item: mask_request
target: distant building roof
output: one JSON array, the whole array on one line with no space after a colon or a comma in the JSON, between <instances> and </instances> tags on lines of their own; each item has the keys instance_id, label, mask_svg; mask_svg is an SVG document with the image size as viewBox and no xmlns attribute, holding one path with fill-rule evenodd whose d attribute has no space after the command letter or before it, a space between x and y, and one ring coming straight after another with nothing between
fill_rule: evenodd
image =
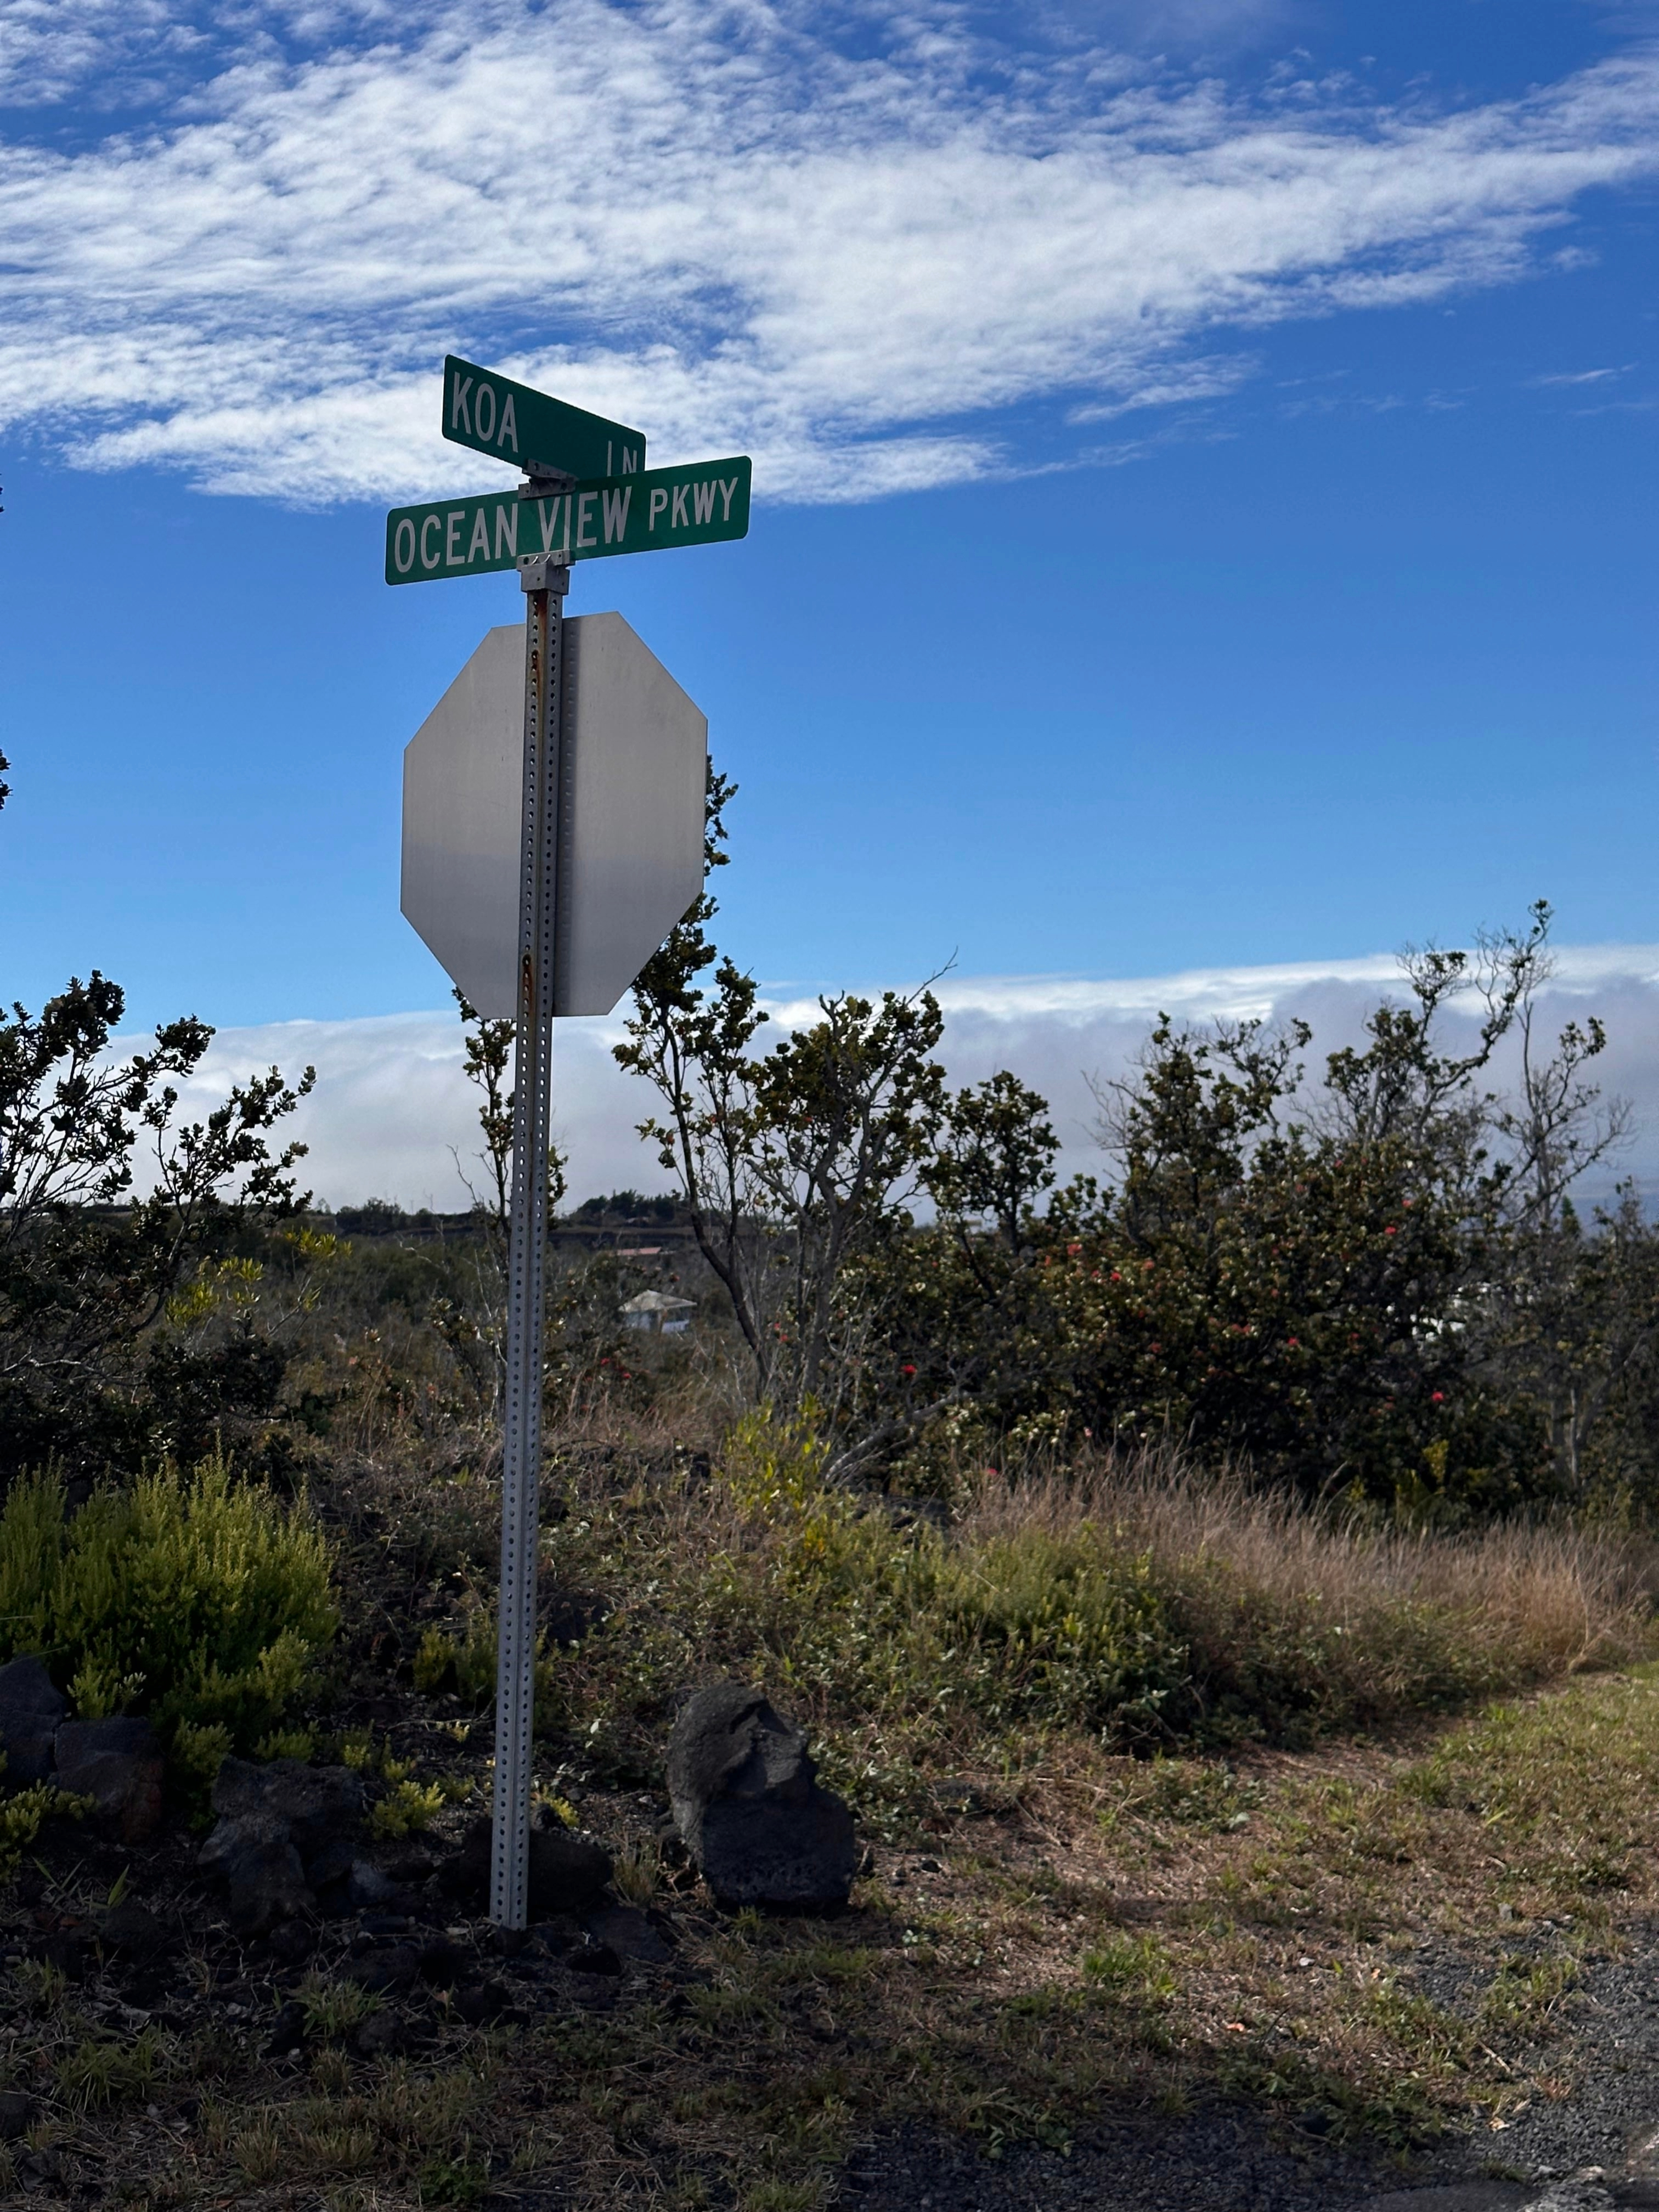
<instances>
[{"instance_id":1,"label":"distant building roof","mask_svg":"<svg viewBox=\"0 0 1659 2212\"><path fill-rule=\"evenodd\" d=\"M691 1309L696 1304L694 1300L653 1291L647 1291L637 1295L623 1304L618 1310L623 1315L658 1315Z\"/></svg>"}]
</instances>

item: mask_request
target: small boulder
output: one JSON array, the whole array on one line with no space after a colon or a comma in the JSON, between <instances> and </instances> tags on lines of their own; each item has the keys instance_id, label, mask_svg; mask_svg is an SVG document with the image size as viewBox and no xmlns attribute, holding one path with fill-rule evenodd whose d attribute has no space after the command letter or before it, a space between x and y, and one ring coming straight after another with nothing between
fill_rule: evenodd
<instances>
[{"instance_id":1,"label":"small boulder","mask_svg":"<svg viewBox=\"0 0 1659 2212\"><path fill-rule=\"evenodd\" d=\"M528 1907L530 1918L542 1921L562 1913L579 1913L598 1899L613 1871L611 1856L599 1844L571 1833L560 1824L532 1828L529 1839ZM442 1872L442 1885L451 1894L478 1905L488 1899L491 1873L492 1825L487 1815L472 1821L454 1858Z\"/></svg>"},{"instance_id":2,"label":"small boulder","mask_svg":"<svg viewBox=\"0 0 1659 2212\"><path fill-rule=\"evenodd\" d=\"M67 1793L92 1798L99 1822L129 1844L144 1841L161 1825L165 1764L161 1746L149 1721L139 1717L112 1716L94 1721L63 1723L56 1732L55 1748L58 1785Z\"/></svg>"},{"instance_id":3,"label":"small boulder","mask_svg":"<svg viewBox=\"0 0 1659 2212\"><path fill-rule=\"evenodd\" d=\"M700 1691L689 1699L674 1726L668 1753L668 1786L678 1832L714 1896L723 1905L823 1911L845 1906L857 1864L854 1816L842 1799L819 1787L804 1733L777 1713L758 1688L727 1682Z\"/></svg>"},{"instance_id":4,"label":"small boulder","mask_svg":"<svg viewBox=\"0 0 1659 2212\"><path fill-rule=\"evenodd\" d=\"M106 1951L140 1966L151 1965L177 1947L177 1938L172 1928L156 1914L137 1901L124 1900L105 1911L98 1924L98 1939Z\"/></svg>"},{"instance_id":5,"label":"small boulder","mask_svg":"<svg viewBox=\"0 0 1659 2212\"><path fill-rule=\"evenodd\" d=\"M53 1769L55 1735L67 1710L67 1701L52 1683L42 1659L32 1654L15 1658L0 1668L0 1745L6 1755L5 1778L9 1783L27 1785L50 1779Z\"/></svg>"},{"instance_id":6,"label":"small boulder","mask_svg":"<svg viewBox=\"0 0 1659 2212\"><path fill-rule=\"evenodd\" d=\"M290 1969L302 1965L316 1950L318 1940L317 1931L307 1919L295 1917L278 1921L271 1929L268 1941L270 1952L280 1967Z\"/></svg>"},{"instance_id":7,"label":"small boulder","mask_svg":"<svg viewBox=\"0 0 1659 2212\"><path fill-rule=\"evenodd\" d=\"M564 1963L573 1972L595 1975L618 1976L623 1972L622 1962L616 1950L610 1946L588 1940L580 1944L567 1954Z\"/></svg>"},{"instance_id":8,"label":"small boulder","mask_svg":"<svg viewBox=\"0 0 1659 2212\"><path fill-rule=\"evenodd\" d=\"M234 1921L252 1932L315 1907L317 1887L328 1886L341 1910L358 1847L349 1832L362 1813L362 1778L346 1766L316 1768L288 1758L264 1765L228 1757L221 1764L211 1793L212 1809L221 1816L198 1859L202 1872L228 1883Z\"/></svg>"},{"instance_id":9,"label":"small boulder","mask_svg":"<svg viewBox=\"0 0 1659 2212\"><path fill-rule=\"evenodd\" d=\"M210 1794L213 1811L225 1820L258 1815L279 1820L287 1824L290 1839L307 1867L344 1828L362 1816L364 1791L360 1776L346 1766L315 1767L289 1758L260 1764L228 1757L222 1762ZM343 1874L349 1865L352 1854L347 1853L340 1870Z\"/></svg>"},{"instance_id":10,"label":"small boulder","mask_svg":"<svg viewBox=\"0 0 1659 2212\"><path fill-rule=\"evenodd\" d=\"M424 1882L438 1867L442 1852L436 1852L425 1843L416 1838L380 1851L378 1863L389 1880L397 1885L415 1886Z\"/></svg>"},{"instance_id":11,"label":"small boulder","mask_svg":"<svg viewBox=\"0 0 1659 2212\"><path fill-rule=\"evenodd\" d=\"M35 2099L21 2091L0 2092L0 2142L13 2142L20 2140L34 2123L38 2110Z\"/></svg>"},{"instance_id":12,"label":"small boulder","mask_svg":"<svg viewBox=\"0 0 1659 2212\"><path fill-rule=\"evenodd\" d=\"M600 1844L572 1833L560 1824L532 1829L529 1841L528 1906L531 1918L541 1919L568 1912L579 1913L596 1900L611 1879L613 1865L611 1855Z\"/></svg>"},{"instance_id":13,"label":"small boulder","mask_svg":"<svg viewBox=\"0 0 1659 2212\"><path fill-rule=\"evenodd\" d=\"M222 1881L228 1890L231 1920L246 1932L259 1932L309 1910L314 1903L298 1852L290 1839L288 1823L270 1814L254 1814L221 1820L203 1844L197 1861L199 1871L209 1879Z\"/></svg>"},{"instance_id":14,"label":"small boulder","mask_svg":"<svg viewBox=\"0 0 1659 2212\"><path fill-rule=\"evenodd\" d=\"M455 1992L453 2001L455 2013L465 2024L471 2026L487 2026L501 2019L508 2008L510 2001L507 1990L500 1981L493 1979L462 1987Z\"/></svg>"},{"instance_id":15,"label":"small boulder","mask_svg":"<svg viewBox=\"0 0 1659 2212\"><path fill-rule=\"evenodd\" d=\"M409 2040L407 2027L396 2013L386 2008L372 2013L356 2029L352 2038L352 2046L359 2056L368 2058L395 2056L405 2048Z\"/></svg>"},{"instance_id":16,"label":"small boulder","mask_svg":"<svg viewBox=\"0 0 1659 2212\"><path fill-rule=\"evenodd\" d=\"M665 1964L672 1956L671 1946L651 1917L639 1908L621 1905L604 1905L586 1916L586 1929L594 1943L609 1948L622 1957L649 1964Z\"/></svg>"},{"instance_id":17,"label":"small boulder","mask_svg":"<svg viewBox=\"0 0 1659 2212\"><path fill-rule=\"evenodd\" d=\"M296 1847L300 1848L308 1882L319 1892L335 1883L346 1884L362 1847L361 1836L343 1829L308 1850L296 1841Z\"/></svg>"},{"instance_id":18,"label":"small boulder","mask_svg":"<svg viewBox=\"0 0 1659 2212\"><path fill-rule=\"evenodd\" d=\"M369 1860L359 1857L353 1860L347 1878L347 1897L352 1909L361 1911L372 1911L389 1905L399 1895L397 1887L380 1869Z\"/></svg>"},{"instance_id":19,"label":"small boulder","mask_svg":"<svg viewBox=\"0 0 1659 2212\"><path fill-rule=\"evenodd\" d=\"M417 1954L411 1947L401 1945L369 1952L347 1961L342 1970L342 1978L372 1994L381 1995L402 1992L413 1985L418 1969Z\"/></svg>"}]
</instances>

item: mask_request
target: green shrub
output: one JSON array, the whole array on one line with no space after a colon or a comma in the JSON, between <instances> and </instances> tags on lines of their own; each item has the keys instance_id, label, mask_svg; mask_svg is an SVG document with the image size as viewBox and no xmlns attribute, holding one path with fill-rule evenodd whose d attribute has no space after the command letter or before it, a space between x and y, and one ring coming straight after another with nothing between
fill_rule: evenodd
<instances>
[{"instance_id":1,"label":"green shrub","mask_svg":"<svg viewBox=\"0 0 1659 2212\"><path fill-rule=\"evenodd\" d=\"M169 1468L122 1488L100 1488L73 1518L66 1517L64 1488L52 1474L14 1483L0 1516L0 1654L39 1650L73 1691L83 1715L139 1705L199 1764L222 1741L246 1748L277 1723L303 1687L316 1655L337 1629L328 1543L303 1508L286 1508L261 1488L234 1483L216 1460L186 1475Z\"/></svg>"},{"instance_id":2,"label":"green shrub","mask_svg":"<svg viewBox=\"0 0 1659 2212\"><path fill-rule=\"evenodd\" d=\"M333 1979L314 1971L305 1977L297 1991L297 2000L302 2008L307 2033L326 2039L345 2037L381 2008L381 1998L355 1984Z\"/></svg>"},{"instance_id":3,"label":"green shrub","mask_svg":"<svg viewBox=\"0 0 1659 2212\"><path fill-rule=\"evenodd\" d=\"M390 1795L374 1805L369 1817L370 1832L379 1839L394 1839L428 1828L443 1809L447 1797L441 1783L423 1784L406 1777L398 1780Z\"/></svg>"},{"instance_id":4,"label":"green shrub","mask_svg":"<svg viewBox=\"0 0 1659 2212\"><path fill-rule=\"evenodd\" d=\"M740 1419L729 1437L721 1474L726 1493L759 1538L754 1559L763 1580L746 1592L745 1611L791 1671L819 1682L847 1709L890 1716L965 1706L994 1724L1083 1725L1117 1742L1163 1735L1188 1695L1188 1653L1150 1556L1115 1528L1088 1523L1059 1533L1040 1527L944 1533L926 1523L902 1528L878 1506L823 1481L827 1453L804 1421L780 1420L766 1408Z\"/></svg>"},{"instance_id":5,"label":"green shrub","mask_svg":"<svg viewBox=\"0 0 1659 2212\"><path fill-rule=\"evenodd\" d=\"M495 1605L473 1601L458 1620L426 1630L411 1665L416 1688L428 1693L452 1687L462 1697L483 1702L495 1688L497 1658L497 1618Z\"/></svg>"},{"instance_id":6,"label":"green shrub","mask_svg":"<svg viewBox=\"0 0 1659 2212\"><path fill-rule=\"evenodd\" d=\"M0 1804L0 1878L8 1877L16 1869L21 1853L33 1842L45 1819L56 1815L67 1814L78 1818L90 1807L91 1800L62 1792L51 1784L37 1784L21 1790ZM3 1755L0 1753L0 1766L3 1766Z\"/></svg>"},{"instance_id":7,"label":"green shrub","mask_svg":"<svg viewBox=\"0 0 1659 2212\"><path fill-rule=\"evenodd\" d=\"M76 2112L97 2111L144 2098L167 2071L174 2053L171 2041L154 2027L145 2027L136 2036L118 2038L98 2033L87 2037L59 2060L55 2070L58 2094Z\"/></svg>"},{"instance_id":8,"label":"green shrub","mask_svg":"<svg viewBox=\"0 0 1659 2212\"><path fill-rule=\"evenodd\" d=\"M1164 1709L1185 1691L1188 1672L1187 1647L1171 1620L1149 1554L1135 1552L1114 1534L1086 1525L1064 1534L1034 1526L951 1552L941 1565L938 1602L963 1632L992 1650L1031 1717L1091 1726L1116 1739L1152 1735L1164 1727Z\"/></svg>"}]
</instances>

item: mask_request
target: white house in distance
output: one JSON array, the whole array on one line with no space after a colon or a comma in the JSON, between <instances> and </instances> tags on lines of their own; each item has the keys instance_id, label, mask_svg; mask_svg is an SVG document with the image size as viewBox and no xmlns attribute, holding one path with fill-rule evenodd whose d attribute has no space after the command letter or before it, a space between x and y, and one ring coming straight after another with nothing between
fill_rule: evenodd
<instances>
[{"instance_id":1,"label":"white house in distance","mask_svg":"<svg viewBox=\"0 0 1659 2212\"><path fill-rule=\"evenodd\" d=\"M627 1327L660 1334L682 1333L689 1328L690 1315L696 1301L654 1291L645 1291L623 1304L618 1310Z\"/></svg>"}]
</instances>

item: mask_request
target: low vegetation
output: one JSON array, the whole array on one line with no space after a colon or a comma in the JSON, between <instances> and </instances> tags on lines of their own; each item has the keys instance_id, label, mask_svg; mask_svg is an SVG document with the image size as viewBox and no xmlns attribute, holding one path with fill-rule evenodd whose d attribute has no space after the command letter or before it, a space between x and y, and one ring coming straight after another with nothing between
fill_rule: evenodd
<instances>
[{"instance_id":1,"label":"low vegetation","mask_svg":"<svg viewBox=\"0 0 1659 2212\"><path fill-rule=\"evenodd\" d=\"M0 1510L0 1657L34 1652L56 1668L81 1718L129 1709L148 1711L167 1737L189 1745L192 1759L252 1749L293 1707L337 1626L328 1544L301 1506L286 1506L254 1486L234 1482L222 1462L208 1462L188 1477L171 1468L95 1489L70 1516L62 1481L52 1474L15 1480Z\"/></svg>"},{"instance_id":2,"label":"low vegetation","mask_svg":"<svg viewBox=\"0 0 1659 2212\"><path fill-rule=\"evenodd\" d=\"M1186 1479L1175 1466L1101 1464L1024 1491L988 1486L944 1528L823 1486L822 1449L753 1417L704 1477L647 1427L566 1430L553 1482L546 1570L558 1588L605 1592L609 1617L545 1658L538 1760L544 1797L617 1850L620 1892L668 1917L673 1962L622 2003L472 2027L438 2001L414 2051L366 2059L356 2039L388 2003L353 1980L349 1925L296 1971L205 1931L197 2000L173 1996L141 2051L99 2025L97 1985L21 1962L0 1990L0 2036L58 2084L40 2124L66 2154L96 2148L152 2105L150 2203L290 2203L307 2187L336 2205L462 2203L522 2179L594 2208L622 2202L819 2206L858 2145L904 2126L966 2136L988 2158L1084 2148L1114 2112L1255 2109L1285 2142L1417 2162L1470 2124L1497 2156L1594 2063L1581 1990L1659 1906L1659 1680L1650 1661L1652 1564L1637 1540L1510 1528L1454 1536L1338 1530L1304 1508ZM680 1682L728 1668L758 1676L812 1726L829 1778L855 1802L872 1853L842 1919L799 1923L714 1914L655 1836L669 1698ZM396 1806L421 1792L429 1811L484 1774L489 1692L401 1691L398 1717L372 1734L349 1719L398 1678L361 1660L315 1723ZM82 1838L21 1887L40 1924L96 1923L106 1873ZM430 1492L391 1460L374 1479L374 1525L411 1535ZM304 2049L278 2063L262 2056L284 2004L301 2008ZM361 1560L343 1539L347 1637L364 1635ZM1179 1717L1153 1702L1169 1682L1182 1687Z\"/></svg>"},{"instance_id":3,"label":"low vegetation","mask_svg":"<svg viewBox=\"0 0 1659 2212\"><path fill-rule=\"evenodd\" d=\"M1449 2130L1504 2143L1582 2073L1580 1992L1656 1910L1659 1244L1632 1195L1581 1215L1571 1193L1621 1131L1587 1077L1600 1027L1536 1036L1548 914L1462 954L1416 954L1360 1045L1309 1079L1299 1032L1154 1030L1139 1073L1102 1091L1103 1175L1057 1190L1046 1104L1008 1073L953 1092L933 1055L944 1018L930 994L838 999L768 1052L754 983L717 955L705 898L642 977L623 1054L673 1193L586 1201L556 1225L548 1336L536 1788L542 1814L607 1842L617 1899L653 1916L665 1955L579 1990L559 1961L501 1949L436 1888L419 1892L471 1977L369 1984L370 1911L276 1942L239 1936L194 1871L206 1785L226 1752L347 1764L365 1783L367 1849L433 1881L489 1788L510 1035L461 1009L482 1109L477 1206L465 1218L314 1212L272 1133L307 1086L275 1071L182 1127L173 1089L207 1049L202 1024L174 1024L125 1063L109 1054L120 994L100 977L0 1024L0 1655L40 1653L77 1716L150 1715L177 1784L163 1836L128 1852L45 1785L0 1793L0 2061L33 2100L4 2189L118 2176L131 2203L416 2207L545 2188L576 2207L632 2203L812 2212L867 2144L963 2136L985 2157L1076 2153L1114 2112L1246 2110L1279 2147L1411 2161ZM665 1743L683 1690L721 1674L758 1681L804 1725L869 1848L846 1917L807 1923L715 1912L662 1826ZM684 1298L683 1332L630 1327L644 1290ZM1447 1008L1473 991L1480 1036L1460 1057L1443 1042ZM727 787L714 782L708 849L719 863ZM1492 1068L1519 1045L1519 1088L1501 1095Z\"/></svg>"}]
</instances>

